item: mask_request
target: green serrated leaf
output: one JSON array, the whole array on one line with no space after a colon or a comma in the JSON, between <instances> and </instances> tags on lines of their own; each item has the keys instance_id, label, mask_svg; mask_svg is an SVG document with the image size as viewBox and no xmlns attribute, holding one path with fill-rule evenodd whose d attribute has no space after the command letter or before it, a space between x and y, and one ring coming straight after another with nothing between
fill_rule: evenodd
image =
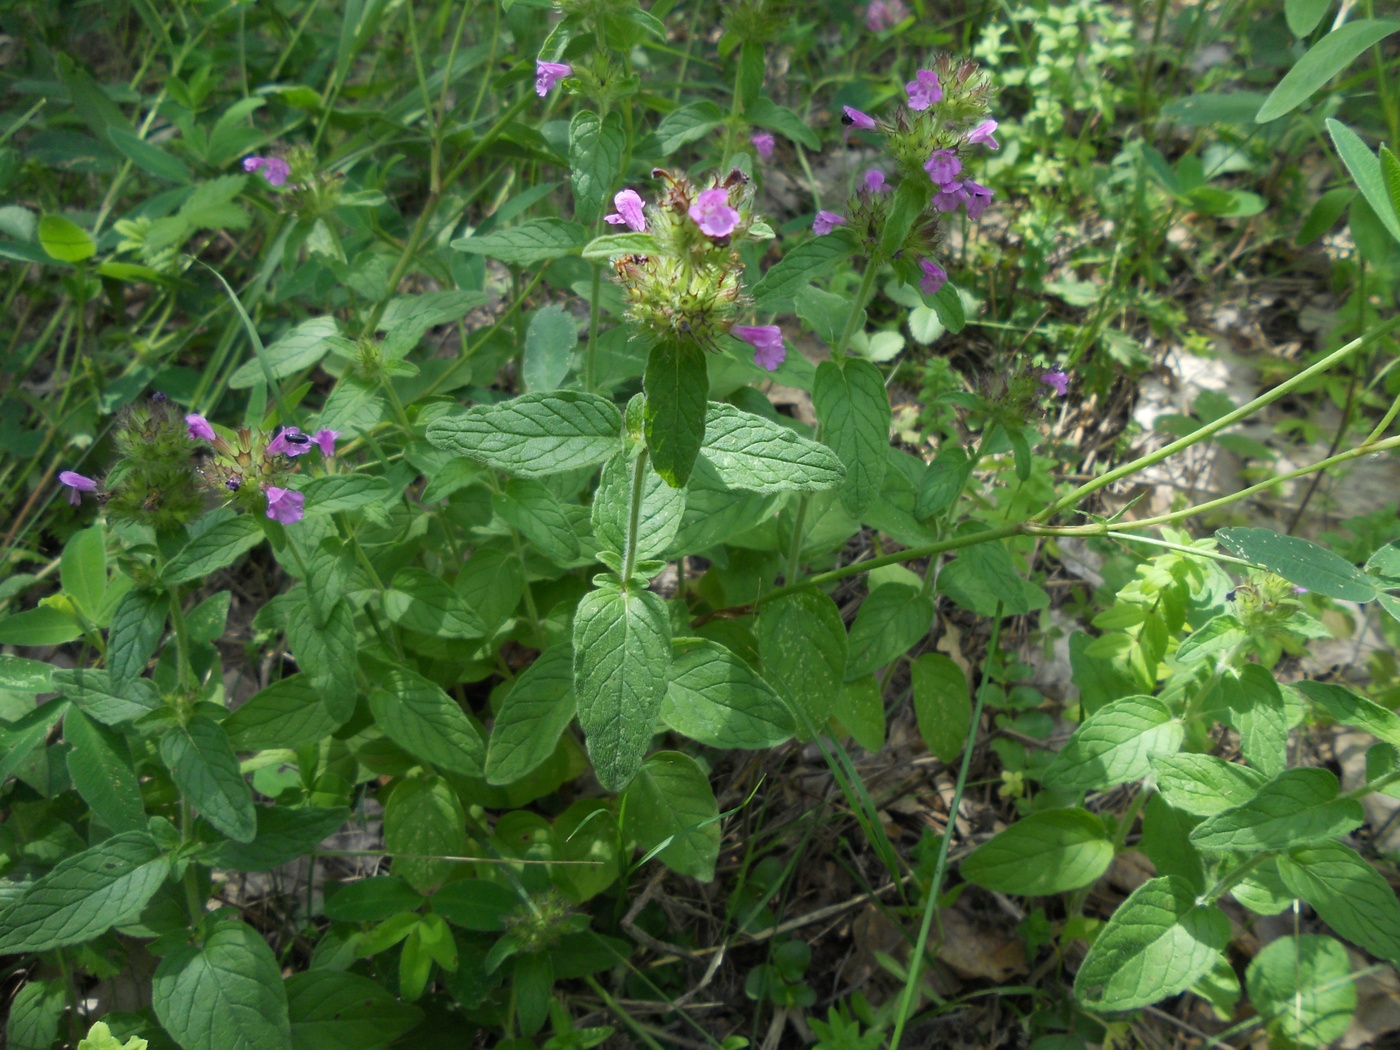
<instances>
[{"instance_id":1,"label":"green serrated leaf","mask_svg":"<svg viewBox=\"0 0 1400 1050\"><path fill-rule=\"evenodd\" d=\"M844 482L845 470L836 454L825 446L801 437L786 426L726 404L711 402L706 413L705 438L700 454L725 486L761 493L774 493L787 490L816 491L836 488Z\"/></svg>"},{"instance_id":2,"label":"green serrated leaf","mask_svg":"<svg viewBox=\"0 0 1400 1050\"><path fill-rule=\"evenodd\" d=\"M558 304L549 304L533 312L527 328L523 356L523 375L527 388L532 392L545 392L557 389L567 376L571 363L573 351L578 342L578 325L572 316Z\"/></svg>"},{"instance_id":3,"label":"green serrated leaf","mask_svg":"<svg viewBox=\"0 0 1400 1050\"><path fill-rule=\"evenodd\" d=\"M53 669L53 686L91 717L105 724L114 725L133 720L160 709L163 705L153 683L145 679L136 679L120 692L114 688L106 671L83 669Z\"/></svg>"},{"instance_id":4,"label":"green serrated leaf","mask_svg":"<svg viewBox=\"0 0 1400 1050\"><path fill-rule=\"evenodd\" d=\"M163 957L157 967L152 984L152 1006L162 1026L184 1050L293 1050L285 992L277 957L257 933L239 921L218 922L200 944L179 944Z\"/></svg>"},{"instance_id":5,"label":"green serrated leaf","mask_svg":"<svg viewBox=\"0 0 1400 1050\"><path fill-rule=\"evenodd\" d=\"M1283 772L1286 766L1289 723L1283 696L1270 671L1260 664L1245 664L1236 675L1227 673L1220 679L1220 691L1229 712L1230 723L1239 732L1241 749L1248 762L1266 776L1273 777Z\"/></svg>"},{"instance_id":6,"label":"green serrated leaf","mask_svg":"<svg viewBox=\"0 0 1400 1050\"><path fill-rule=\"evenodd\" d=\"M166 565L162 575L162 582L168 587L196 580L201 580L237 561L242 555L262 541L265 534L256 519L249 515L237 515L232 510L222 509L207 514L191 532L191 537L185 545Z\"/></svg>"},{"instance_id":7,"label":"green serrated leaf","mask_svg":"<svg viewBox=\"0 0 1400 1050\"><path fill-rule=\"evenodd\" d=\"M337 602L326 617L324 625L317 626L303 590L300 601L291 602L287 610L286 636L299 669L314 685L326 710L341 724L350 719L359 691L359 683L356 676L357 646L354 616L347 601Z\"/></svg>"},{"instance_id":8,"label":"green serrated leaf","mask_svg":"<svg viewBox=\"0 0 1400 1050\"><path fill-rule=\"evenodd\" d=\"M108 670L113 688L120 693L143 674L163 635L169 598L163 593L136 587L122 597L112 615L107 656Z\"/></svg>"},{"instance_id":9,"label":"green serrated leaf","mask_svg":"<svg viewBox=\"0 0 1400 1050\"><path fill-rule=\"evenodd\" d=\"M61 645L78 638L82 632L74 616L49 606L41 606L0 619L0 644L30 647Z\"/></svg>"},{"instance_id":10,"label":"green serrated leaf","mask_svg":"<svg viewBox=\"0 0 1400 1050\"><path fill-rule=\"evenodd\" d=\"M1338 798L1337 778L1326 769L1306 768L1288 770L1260 788L1254 797L1240 806L1208 818L1193 831L1190 839L1198 849L1214 852L1234 851L1253 852L1269 849L1284 849L1326 841L1352 831L1364 821L1364 812L1360 802L1354 799Z\"/></svg>"},{"instance_id":11,"label":"green serrated leaf","mask_svg":"<svg viewBox=\"0 0 1400 1050\"><path fill-rule=\"evenodd\" d=\"M377 982L350 972L328 969L313 969L291 975L285 982L292 1041L295 1050L380 1050L417 1025L424 1013L415 1006L398 1000Z\"/></svg>"},{"instance_id":12,"label":"green serrated leaf","mask_svg":"<svg viewBox=\"0 0 1400 1050\"><path fill-rule=\"evenodd\" d=\"M207 862L212 866L233 871L255 872L268 871L312 852L322 841L342 827L350 815L346 808L289 807L262 805L256 807L257 832L250 843L223 842L210 852Z\"/></svg>"},{"instance_id":13,"label":"green serrated leaf","mask_svg":"<svg viewBox=\"0 0 1400 1050\"><path fill-rule=\"evenodd\" d=\"M585 225L591 225L599 215L609 192L620 176L627 145L627 137L621 114L614 110L602 118L590 111L585 110L576 114L570 124L568 149L571 182L575 203L575 219Z\"/></svg>"},{"instance_id":14,"label":"green serrated leaf","mask_svg":"<svg viewBox=\"0 0 1400 1050\"><path fill-rule=\"evenodd\" d=\"M399 670L390 673L370 694L370 705L378 725L388 737L412 755L439 768L467 776L480 777L484 771L485 743L478 729L458 705L435 683L411 671Z\"/></svg>"},{"instance_id":15,"label":"green serrated leaf","mask_svg":"<svg viewBox=\"0 0 1400 1050\"><path fill-rule=\"evenodd\" d=\"M604 262L623 255L656 253L660 251L659 244L653 235L645 233L632 232L628 233L602 235L593 239L583 248L582 257L586 260L597 262Z\"/></svg>"},{"instance_id":16,"label":"green serrated leaf","mask_svg":"<svg viewBox=\"0 0 1400 1050\"><path fill-rule=\"evenodd\" d=\"M539 551L557 564L568 565L580 556L579 541L562 503L545 484L535 479L513 478L507 484L504 492L493 498L492 504L501 517L517 530Z\"/></svg>"},{"instance_id":17,"label":"green serrated leaf","mask_svg":"<svg viewBox=\"0 0 1400 1050\"><path fill-rule=\"evenodd\" d=\"M643 388L646 395L644 430L649 457L658 475L673 487L682 488L688 480L706 435L707 418L706 405L709 383L704 351L695 341L684 339L659 342L650 351L643 379Z\"/></svg>"},{"instance_id":18,"label":"green serrated leaf","mask_svg":"<svg viewBox=\"0 0 1400 1050\"><path fill-rule=\"evenodd\" d=\"M192 181L192 174L186 165L175 156L141 138L131 131L111 125L108 129L108 140L140 169L162 181L186 184Z\"/></svg>"},{"instance_id":19,"label":"green serrated leaf","mask_svg":"<svg viewBox=\"0 0 1400 1050\"><path fill-rule=\"evenodd\" d=\"M104 529L99 525L75 533L65 545L60 561L60 579L64 593L71 597L89 618L94 618L102 606L107 587L107 578Z\"/></svg>"},{"instance_id":20,"label":"green serrated leaf","mask_svg":"<svg viewBox=\"0 0 1400 1050\"><path fill-rule=\"evenodd\" d=\"M1332 1045L1350 1029L1358 998L1355 975L1345 947L1333 938L1315 935L1279 938L1268 945L1252 960L1246 972L1246 987L1250 1001L1279 1045L1322 1047Z\"/></svg>"},{"instance_id":21,"label":"green serrated leaf","mask_svg":"<svg viewBox=\"0 0 1400 1050\"><path fill-rule=\"evenodd\" d=\"M330 340L339 334L337 322L332 317L318 317L303 321L279 337L256 357L243 365L230 377L228 385L234 389L245 389L266 381L264 362L275 380L296 374L317 364L330 350Z\"/></svg>"},{"instance_id":22,"label":"green serrated leaf","mask_svg":"<svg viewBox=\"0 0 1400 1050\"><path fill-rule=\"evenodd\" d=\"M423 894L430 894L445 883L457 869L458 864L448 858L461 856L466 844L465 830L466 815L450 785L442 777L404 779L396 784L385 807L384 830L386 847L393 856L393 872Z\"/></svg>"},{"instance_id":23,"label":"green serrated leaf","mask_svg":"<svg viewBox=\"0 0 1400 1050\"><path fill-rule=\"evenodd\" d=\"M831 272L854 253L857 247L852 236L843 229L837 229L828 234L801 242L790 250L775 264L766 270L762 279L753 287L754 309L760 312L777 312L790 309L797 292L817 278Z\"/></svg>"},{"instance_id":24,"label":"green serrated leaf","mask_svg":"<svg viewBox=\"0 0 1400 1050\"><path fill-rule=\"evenodd\" d=\"M528 669L518 677L503 701L492 728L485 759L485 775L488 783L496 785L510 784L522 779L546 761L554 752L559 739L574 716L573 654L569 646L555 646L540 655Z\"/></svg>"},{"instance_id":25,"label":"green serrated leaf","mask_svg":"<svg viewBox=\"0 0 1400 1050\"><path fill-rule=\"evenodd\" d=\"M1247 766L1227 762L1217 757L1188 753L1150 755L1149 762L1156 777L1157 790L1176 809L1196 817L1209 817L1239 806L1250 800L1267 781L1265 775Z\"/></svg>"},{"instance_id":26,"label":"green serrated leaf","mask_svg":"<svg viewBox=\"0 0 1400 1050\"><path fill-rule=\"evenodd\" d=\"M658 125L655 132L661 156L668 156L681 147L706 135L722 122L725 115L714 102L703 100L684 105L667 114Z\"/></svg>"},{"instance_id":27,"label":"green serrated leaf","mask_svg":"<svg viewBox=\"0 0 1400 1050\"><path fill-rule=\"evenodd\" d=\"M329 476L311 479L301 490L305 497L305 514L327 514L356 510L384 502L394 495L393 487L387 479L365 474Z\"/></svg>"},{"instance_id":28,"label":"green serrated leaf","mask_svg":"<svg viewBox=\"0 0 1400 1050\"><path fill-rule=\"evenodd\" d=\"M876 588L862 603L850 631L848 654L845 677L850 681L884 666L899 657L927 634L933 621L935 611L934 600L917 587L892 584Z\"/></svg>"},{"instance_id":29,"label":"green serrated leaf","mask_svg":"<svg viewBox=\"0 0 1400 1050\"><path fill-rule=\"evenodd\" d=\"M487 627L479 614L459 593L438 577L422 569L410 567L401 570L396 574L384 596L385 611L391 620L409 630L442 638L473 639L486 637Z\"/></svg>"},{"instance_id":30,"label":"green serrated leaf","mask_svg":"<svg viewBox=\"0 0 1400 1050\"><path fill-rule=\"evenodd\" d=\"M758 749L772 747L792 737L794 730L792 717L772 687L744 661L716 642L698 639L677 643L673 649L671 676L661 710L661 719L674 730L707 746L725 749Z\"/></svg>"},{"instance_id":31,"label":"green serrated leaf","mask_svg":"<svg viewBox=\"0 0 1400 1050\"><path fill-rule=\"evenodd\" d=\"M1198 904L1198 892L1184 879L1167 875L1145 882L1120 905L1091 947L1076 976L1074 990L1080 1004L1095 1010L1121 1011L1143 1007L1184 991L1211 971L1230 941L1231 929L1228 917L1215 904Z\"/></svg>"},{"instance_id":32,"label":"green serrated leaf","mask_svg":"<svg viewBox=\"0 0 1400 1050\"><path fill-rule=\"evenodd\" d=\"M476 406L461 415L440 418L427 425L426 439L437 448L480 461L494 468L524 477L542 477L594 465L613 455L621 446L621 414L612 402L597 395L566 391L528 394L500 404Z\"/></svg>"},{"instance_id":33,"label":"green serrated leaf","mask_svg":"<svg viewBox=\"0 0 1400 1050\"><path fill-rule=\"evenodd\" d=\"M630 501L636 470L645 469L645 475L641 480L641 502L636 531L638 560L657 558L668 551L684 517L688 490L667 485L651 465L650 458L632 457L621 451L605 464L592 507L592 525L596 537L603 548L623 558L630 524Z\"/></svg>"},{"instance_id":34,"label":"green serrated leaf","mask_svg":"<svg viewBox=\"0 0 1400 1050\"><path fill-rule=\"evenodd\" d=\"M232 745L239 750L258 750L312 746L333 733L342 723L332 716L321 701L318 688L306 674L294 674L273 684L253 695L222 723Z\"/></svg>"},{"instance_id":35,"label":"green serrated leaf","mask_svg":"<svg viewBox=\"0 0 1400 1050\"><path fill-rule=\"evenodd\" d=\"M1098 817L1081 809L1054 809L1027 815L978 847L961 862L960 872L966 881L993 891L1035 896L1066 892L1092 885L1107 869L1114 855L1114 846L1103 823Z\"/></svg>"},{"instance_id":36,"label":"green serrated leaf","mask_svg":"<svg viewBox=\"0 0 1400 1050\"><path fill-rule=\"evenodd\" d=\"M168 864L146 832L125 832L60 862L53 870L28 887L0 913L0 952L11 954L45 951L87 941L138 915L168 875Z\"/></svg>"},{"instance_id":37,"label":"green serrated leaf","mask_svg":"<svg viewBox=\"0 0 1400 1050\"><path fill-rule=\"evenodd\" d=\"M455 240L449 246L455 250L467 253L484 255L509 264L524 266L531 266L580 251L589 238L585 227L577 223L555 218L530 219L516 226Z\"/></svg>"},{"instance_id":38,"label":"green serrated leaf","mask_svg":"<svg viewBox=\"0 0 1400 1050\"><path fill-rule=\"evenodd\" d=\"M324 908L326 918L336 922L380 922L404 912L415 912L423 905L422 895L402 879L394 876L376 876L343 884L332 894L327 895Z\"/></svg>"},{"instance_id":39,"label":"green serrated leaf","mask_svg":"<svg viewBox=\"0 0 1400 1050\"><path fill-rule=\"evenodd\" d=\"M930 750L944 763L951 765L964 748L970 724L972 705L968 683L962 669L946 655L926 652L911 662L913 704L920 733Z\"/></svg>"},{"instance_id":40,"label":"green serrated leaf","mask_svg":"<svg viewBox=\"0 0 1400 1050\"><path fill-rule=\"evenodd\" d=\"M74 786L96 816L115 832L145 830L147 820L139 783L125 738L119 732L92 721L79 710L70 708L64 717L64 736L71 746L66 762Z\"/></svg>"},{"instance_id":41,"label":"green serrated leaf","mask_svg":"<svg viewBox=\"0 0 1400 1050\"><path fill-rule=\"evenodd\" d=\"M1400 747L1400 715L1342 686L1314 681L1301 681L1294 684L1293 688L1325 709L1333 719L1340 723L1360 729L1396 747Z\"/></svg>"},{"instance_id":42,"label":"green serrated leaf","mask_svg":"<svg viewBox=\"0 0 1400 1050\"><path fill-rule=\"evenodd\" d=\"M814 591L801 591L786 595L762 606L755 629L765 678L789 698L791 704L806 717L798 719L798 726L804 739L820 732L833 712L845 678L848 644L846 629L838 609L830 596Z\"/></svg>"},{"instance_id":43,"label":"green serrated leaf","mask_svg":"<svg viewBox=\"0 0 1400 1050\"><path fill-rule=\"evenodd\" d=\"M1130 696L1112 702L1094 712L1074 733L1043 774L1045 784L1069 791L1102 790L1147 776L1150 771L1149 758L1155 754L1172 754L1181 747L1185 728L1165 702L1151 696Z\"/></svg>"},{"instance_id":44,"label":"green serrated leaf","mask_svg":"<svg viewBox=\"0 0 1400 1050\"><path fill-rule=\"evenodd\" d=\"M624 591L607 584L585 595L578 605L573 630L574 676L578 721L586 736L588 751L600 783L609 791L621 791L636 773L652 737L669 679L671 630L665 606L658 596L648 591Z\"/></svg>"},{"instance_id":45,"label":"green serrated leaf","mask_svg":"<svg viewBox=\"0 0 1400 1050\"><path fill-rule=\"evenodd\" d=\"M249 786L240 771L238 759L223 729L207 717L197 714L184 725L173 727L160 736L160 753L184 799L214 828L238 842L250 842L256 834L256 815Z\"/></svg>"},{"instance_id":46,"label":"green serrated leaf","mask_svg":"<svg viewBox=\"0 0 1400 1050\"><path fill-rule=\"evenodd\" d=\"M1021 577L1009 552L1003 543L994 541L963 548L956 560L938 575L938 590L963 607L982 616L995 616L1000 602L1003 615L1023 615L1049 605L1049 596L1041 588Z\"/></svg>"},{"instance_id":47,"label":"green serrated leaf","mask_svg":"<svg viewBox=\"0 0 1400 1050\"><path fill-rule=\"evenodd\" d=\"M828 360L818 366L812 393L814 409L822 428L822 441L835 451L846 471L846 479L839 492L842 505L848 514L858 518L880 495L886 468L892 412L883 377L873 363L851 358L840 365Z\"/></svg>"},{"instance_id":48,"label":"green serrated leaf","mask_svg":"<svg viewBox=\"0 0 1400 1050\"><path fill-rule=\"evenodd\" d=\"M720 843L717 805L707 777L693 759L677 752L663 751L649 757L626 789L622 803L624 832L649 854L655 851L658 858L673 870L705 882L712 881Z\"/></svg>"},{"instance_id":49,"label":"green serrated leaf","mask_svg":"<svg viewBox=\"0 0 1400 1050\"><path fill-rule=\"evenodd\" d=\"M1400 964L1400 901L1384 876L1353 850L1336 841L1293 850L1278 858L1278 868L1284 884L1293 895L1307 902L1334 931L1376 956Z\"/></svg>"}]
</instances>

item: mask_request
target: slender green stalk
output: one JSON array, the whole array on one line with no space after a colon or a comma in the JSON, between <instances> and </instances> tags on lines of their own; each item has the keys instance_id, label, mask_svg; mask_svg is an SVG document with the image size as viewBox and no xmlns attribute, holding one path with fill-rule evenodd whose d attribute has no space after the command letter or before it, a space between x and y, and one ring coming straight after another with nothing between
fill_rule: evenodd
<instances>
[{"instance_id":1,"label":"slender green stalk","mask_svg":"<svg viewBox=\"0 0 1400 1050\"><path fill-rule=\"evenodd\" d=\"M639 528L647 462L647 450L643 449L634 464L629 503L629 517L622 577L623 587L628 588L637 563L637 552L639 544Z\"/></svg>"},{"instance_id":2,"label":"slender green stalk","mask_svg":"<svg viewBox=\"0 0 1400 1050\"><path fill-rule=\"evenodd\" d=\"M918 937L912 954L895 1024L888 1046L890 1050L898 1050L904 1028L914 1008L914 999L922 974L926 949L942 886L947 870L950 844L956 830L956 820L970 771L971 760L979 730L986 689L991 680L987 665L998 651L1003 606L999 601L994 616L981 680L976 695L969 729L952 798L949 804L946 830L941 839L933 878L926 895L924 913Z\"/></svg>"},{"instance_id":3,"label":"slender green stalk","mask_svg":"<svg viewBox=\"0 0 1400 1050\"><path fill-rule=\"evenodd\" d=\"M1116 481L1134 474L1204 440L1219 431L1253 414L1319 374L1323 373L1359 349L1375 341L1400 326L1400 314L1335 351L1243 406L1199 428L1190 434L1159 449L1103 474L1056 501L1030 520L1042 522L1075 505L1087 496Z\"/></svg>"}]
</instances>

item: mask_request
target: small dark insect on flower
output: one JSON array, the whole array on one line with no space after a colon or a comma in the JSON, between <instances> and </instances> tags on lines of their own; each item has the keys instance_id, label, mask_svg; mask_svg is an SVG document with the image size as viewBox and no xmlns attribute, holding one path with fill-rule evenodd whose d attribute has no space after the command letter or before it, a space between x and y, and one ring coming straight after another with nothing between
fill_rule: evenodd
<instances>
[{"instance_id":1,"label":"small dark insect on flower","mask_svg":"<svg viewBox=\"0 0 1400 1050\"><path fill-rule=\"evenodd\" d=\"M731 242L731 235L724 235L713 238L712 239L715 246L721 248L728 247Z\"/></svg>"},{"instance_id":2,"label":"small dark insect on flower","mask_svg":"<svg viewBox=\"0 0 1400 1050\"><path fill-rule=\"evenodd\" d=\"M242 480L240 477L231 477L225 481L225 487L231 492L237 492L241 488Z\"/></svg>"},{"instance_id":3,"label":"small dark insect on flower","mask_svg":"<svg viewBox=\"0 0 1400 1050\"><path fill-rule=\"evenodd\" d=\"M160 507L162 499L162 495L159 489L152 489L143 502L142 509L147 512L156 512Z\"/></svg>"},{"instance_id":4,"label":"small dark insect on flower","mask_svg":"<svg viewBox=\"0 0 1400 1050\"><path fill-rule=\"evenodd\" d=\"M300 433L284 433L282 437L289 443L297 445L304 445L310 443L311 438L307 435Z\"/></svg>"},{"instance_id":5,"label":"small dark insect on flower","mask_svg":"<svg viewBox=\"0 0 1400 1050\"><path fill-rule=\"evenodd\" d=\"M151 401L158 404L167 401L167 396L163 392L157 391L152 393L151 397Z\"/></svg>"}]
</instances>

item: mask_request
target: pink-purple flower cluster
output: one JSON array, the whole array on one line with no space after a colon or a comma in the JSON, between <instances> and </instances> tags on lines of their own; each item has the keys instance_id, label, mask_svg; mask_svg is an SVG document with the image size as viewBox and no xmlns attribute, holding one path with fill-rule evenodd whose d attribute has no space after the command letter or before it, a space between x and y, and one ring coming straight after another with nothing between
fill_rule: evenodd
<instances>
[{"instance_id":1,"label":"pink-purple flower cluster","mask_svg":"<svg viewBox=\"0 0 1400 1050\"><path fill-rule=\"evenodd\" d=\"M644 203L639 194L630 189L624 189L614 196L615 213L604 216L605 221L613 225L626 225L632 232L646 232L647 226L644 211Z\"/></svg>"},{"instance_id":2,"label":"pink-purple flower cluster","mask_svg":"<svg viewBox=\"0 0 1400 1050\"><path fill-rule=\"evenodd\" d=\"M865 15L865 25L870 32L877 33L891 30L908 16L908 9L902 0L871 0Z\"/></svg>"},{"instance_id":3,"label":"pink-purple flower cluster","mask_svg":"<svg viewBox=\"0 0 1400 1050\"><path fill-rule=\"evenodd\" d=\"M747 342L755 348L754 363L768 371L776 371L785 359L786 355L781 329L775 325L753 326L734 325L730 329L730 334L741 340Z\"/></svg>"},{"instance_id":4,"label":"pink-purple flower cluster","mask_svg":"<svg viewBox=\"0 0 1400 1050\"><path fill-rule=\"evenodd\" d=\"M776 144L774 136L770 132L761 131L753 134L750 138L750 142L761 159L766 162L772 159Z\"/></svg>"},{"instance_id":5,"label":"pink-purple flower cluster","mask_svg":"<svg viewBox=\"0 0 1400 1050\"><path fill-rule=\"evenodd\" d=\"M738 225L741 219L740 213L729 205L729 192L723 188L718 187L700 192L688 210L689 216L707 236L714 238L729 236Z\"/></svg>"},{"instance_id":6,"label":"pink-purple flower cluster","mask_svg":"<svg viewBox=\"0 0 1400 1050\"><path fill-rule=\"evenodd\" d=\"M1067 396L1070 379L1069 374L1061 370L1050 372L1041 375L1040 382L1049 387L1054 391L1055 396L1063 397Z\"/></svg>"},{"instance_id":7,"label":"pink-purple flower cluster","mask_svg":"<svg viewBox=\"0 0 1400 1050\"><path fill-rule=\"evenodd\" d=\"M536 69L536 94L542 98L562 79L572 75L573 69L570 64L537 60Z\"/></svg>"},{"instance_id":8,"label":"pink-purple flower cluster","mask_svg":"<svg viewBox=\"0 0 1400 1050\"><path fill-rule=\"evenodd\" d=\"M290 174L290 164L285 160L278 157L271 157L249 156L243 160L242 165L245 171L251 173L260 173L269 185L279 188L285 184Z\"/></svg>"}]
</instances>

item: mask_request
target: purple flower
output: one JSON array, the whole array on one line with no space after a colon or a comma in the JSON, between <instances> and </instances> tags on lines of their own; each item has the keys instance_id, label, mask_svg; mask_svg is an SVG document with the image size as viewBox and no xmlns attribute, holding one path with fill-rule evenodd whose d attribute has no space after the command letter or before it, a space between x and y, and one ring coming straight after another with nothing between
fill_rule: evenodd
<instances>
[{"instance_id":1,"label":"purple flower","mask_svg":"<svg viewBox=\"0 0 1400 1050\"><path fill-rule=\"evenodd\" d=\"M942 99L942 91L936 73L930 70L920 69L916 74L916 79L906 84L910 110L923 111Z\"/></svg>"},{"instance_id":2,"label":"purple flower","mask_svg":"<svg viewBox=\"0 0 1400 1050\"><path fill-rule=\"evenodd\" d=\"M814 233L820 236L828 234L837 226L846 224L847 220L841 215L825 210L819 210L813 224Z\"/></svg>"},{"instance_id":3,"label":"purple flower","mask_svg":"<svg viewBox=\"0 0 1400 1050\"><path fill-rule=\"evenodd\" d=\"M989 204L994 195L994 191L971 180L967 180L962 184L967 195L966 208L968 217L976 220Z\"/></svg>"},{"instance_id":4,"label":"purple flower","mask_svg":"<svg viewBox=\"0 0 1400 1050\"><path fill-rule=\"evenodd\" d=\"M961 182L951 182L941 186L939 193L935 195L932 203L936 210L945 213L954 211L968 200L968 194Z\"/></svg>"},{"instance_id":5,"label":"purple flower","mask_svg":"<svg viewBox=\"0 0 1400 1050\"><path fill-rule=\"evenodd\" d=\"M294 458L310 451L311 438L296 427L284 427L267 446L267 452L274 455L279 454Z\"/></svg>"},{"instance_id":6,"label":"purple flower","mask_svg":"<svg viewBox=\"0 0 1400 1050\"><path fill-rule=\"evenodd\" d=\"M980 144L988 146L991 150L999 150L999 144L993 136L999 122L989 119L979 124L966 135L964 142L968 144Z\"/></svg>"},{"instance_id":7,"label":"purple flower","mask_svg":"<svg viewBox=\"0 0 1400 1050\"><path fill-rule=\"evenodd\" d=\"M877 126L874 119L861 111L846 105L843 109L842 123L861 130L875 130Z\"/></svg>"},{"instance_id":8,"label":"purple flower","mask_svg":"<svg viewBox=\"0 0 1400 1050\"><path fill-rule=\"evenodd\" d=\"M614 202L618 212L604 216L606 222L615 225L625 224L633 232L644 232L647 226L643 211L643 202L641 197L632 189L624 189L615 195Z\"/></svg>"},{"instance_id":9,"label":"purple flower","mask_svg":"<svg viewBox=\"0 0 1400 1050\"><path fill-rule=\"evenodd\" d=\"M920 282L920 290L926 295L935 295L947 281L947 273L941 266L929 259L922 259L918 264L924 275Z\"/></svg>"},{"instance_id":10,"label":"purple flower","mask_svg":"<svg viewBox=\"0 0 1400 1050\"><path fill-rule=\"evenodd\" d=\"M757 365L770 372L775 371L785 361L786 353L780 328L776 325L756 326L733 325L730 329L730 334L752 345L755 349L754 360Z\"/></svg>"},{"instance_id":11,"label":"purple flower","mask_svg":"<svg viewBox=\"0 0 1400 1050\"><path fill-rule=\"evenodd\" d=\"M266 490L268 502L267 517L284 525L297 523L302 520L304 513L304 497L302 493L270 485Z\"/></svg>"},{"instance_id":12,"label":"purple flower","mask_svg":"<svg viewBox=\"0 0 1400 1050\"><path fill-rule=\"evenodd\" d=\"M884 192L888 190L884 173L879 169L870 169L865 174L863 180L864 186L867 192L874 193Z\"/></svg>"},{"instance_id":13,"label":"purple flower","mask_svg":"<svg viewBox=\"0 0 1400 1050\"><path fill-rule=\"evenodd\" d=\"M866 29L874 33L883 32L893 28L907 16L908 10L902 0L872 0L866 11L865 20Z\"/></svg>"},{"instance_id":14,"label":"purple flower","mask_svg":"<svg viewBox=\"0 0 1400 1050\"><path fill-rule=\"evenodd\" d=\"M243 167L246 172L260 172L269 185L276 187L280 187L284 185L290 173L289 163L280 157L267 157L251 156L244 159Z\"/></svg>"},{"instance_id":15,"label":"purple flower","mask_svg":"<svg viewBox=\"0 0 1400 1050\"><path fill-rule=\"evenodd\" d=\"M739 223L740 213L728 205L728 191L721 188L714 188L700 193L688 213L697 224L703 233L710 237L727 237Z\"/></svg>"},{"instance_id":16,"label":"purple flower","mask_svg":"<svg viewBox=\"0 0 1400 1050\"><path fill-rule=\"evenodd\" d=\"M335 440L342 435L338 431L322 428L310 439L312 443L316 444L324 457L329 458L335 455Z\"/></svg>"},{"instance_id":17,"label":"purple flower","mask_svg":"<svg viewBox=\"0 0 1400 1050\"><path fill-rule=\"evenodd\" d=\"M68 501L73 505L78 505L81 500L81 492L89 492L97 490L97 481L72 471L63 471L57 476L60 483L69 488Z\"/></svg>"},{"instance_id":18,"label":"purple flower","mask_svg":"<svg viewBox=\"0 0 1400 1050\"><path fill-rule=\"evenodd\" d=\"M1056 396L1063 397L1067 395L1070 378L1066 372L1058 370L1041 375L1040 382L1052 388Z\"/></svg>"},{"instance_id":19,"label":"purple flower","mask_svg":"<svg viewBox=\"0 0 1400 1050\"><path fill-rule=\"evenodd\" d=\"M750 141L761 159L765 161L770 161L773 155L775 147L775 139L771 133L760 131L752 135Z\"/></svg>"},{"instance_id":20,"label":"purple flower","mask_svg":"<svg viewBox=\"0 0 1400 1050\"><path fill-rule=\"evenodd\" d=\"M933 152L923 166L933 183L941 187L954 181L962 168L961 162L953 151L946 149L941 149Z\"/></svg>"},{"instance_id":21,"label":"purple flower","mask_svg":"<svg viewBox=\"0 0 1400 1050\"><path fill-rule=\"evenodd\" d=\"M566 63L547 62L537 59L536 72L536 91L538 96L543 97L553 88L560 79L570 76L573 71L572 66Z\"/></svg>"},{"instance_id":22,"label":"purple flower","mask_svg":"<svg viewBox=\"0 0 1400 1050\"><path fill-rule=\"evenodd\" d=\"M214 431L209 423L202 415L193 413L185 415L185 419L188 429L188 435L191 440L214 441L216 436Z\"/></svg>"}]
</instances>

